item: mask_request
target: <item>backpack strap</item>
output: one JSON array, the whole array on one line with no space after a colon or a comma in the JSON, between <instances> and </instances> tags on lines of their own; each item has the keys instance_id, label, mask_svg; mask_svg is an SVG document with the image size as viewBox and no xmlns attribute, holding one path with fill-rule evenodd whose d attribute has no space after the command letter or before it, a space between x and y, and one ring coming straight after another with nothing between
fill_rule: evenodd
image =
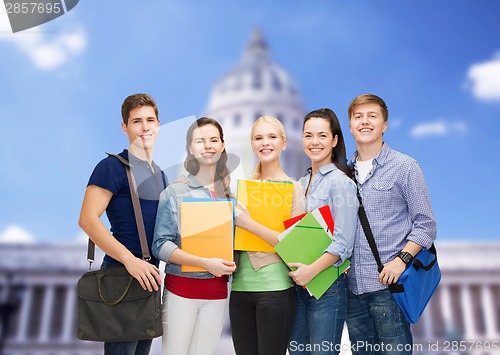
<instances>
[{"instance_id":1,"label":"backpack strap","mask_svg":"<svg viewBox=\"0 0 500 355\"><path fill-rule=\"evenodd\" d=\"M121 163L125 165L132 200L136 222L137 227L144 261L150 261L151 257L147 243L147 240L145 231L143 218L135 180L130 168L134 166L129 161L121 156L116 154L106 153L109 156L117 158ZM89 269L91 265L95 258L95 244L89 237L87 256L89 263Z\"/></svg>"},{"instance_id":2,"label":"backpack strap","mask_svg":"<svg viewBox=\"0 0 500 355\"><path fill-rule=\"evenodd\" d=\"M118 159L119 160L127 167L133 167L133 165L126 159L122 156L118 154L114 154L106 152L107 155Z\"/></svg>"},{"instance_id":3,"label":"backpack strap","mask_svg":"<svg viewBox=\"0 0 500 355\"><path fill-rule=\"evenodd\" d=\"M359 190L357 181L353 173L353 179L356 185L357 195L359 203L359 207L358 214L361 225L373 255L377 263L378 269L379 274L384 267L381 260L378 249L376 245L375 241L366 213Z\"/></svg>"}]
</instances>

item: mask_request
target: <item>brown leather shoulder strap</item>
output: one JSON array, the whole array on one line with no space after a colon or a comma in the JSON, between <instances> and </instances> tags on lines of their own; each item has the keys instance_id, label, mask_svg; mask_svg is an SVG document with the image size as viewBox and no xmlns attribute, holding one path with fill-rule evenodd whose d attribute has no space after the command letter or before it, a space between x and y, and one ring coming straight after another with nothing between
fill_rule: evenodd
<instances>
[{"instance_id":1,"label":"brown leather shoulder strap","mask_svg":"<svg viewBox=\"0 0 500 355\"><path fill-rule=\"evenodd\" d=\"M142 250L143 259L147 261L151 260L150 252L148 247L144 224L142 215L142 211L140 205L140 201L138 196L136 183L130 167L134 166L130 162L123 157L117 154L105 153L110 156L114 157L121 161L125 166L133 205L135 218ZM95 243L89 238L88 244L87 257L89 264L89 269L91 265L95 258Z\"/></svg>"}]
</instances>

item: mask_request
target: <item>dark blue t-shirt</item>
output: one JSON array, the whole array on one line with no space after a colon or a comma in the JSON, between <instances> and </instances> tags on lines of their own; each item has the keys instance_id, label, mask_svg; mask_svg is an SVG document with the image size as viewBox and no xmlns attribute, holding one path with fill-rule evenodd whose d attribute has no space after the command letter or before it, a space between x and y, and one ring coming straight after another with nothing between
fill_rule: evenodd
<instances>
[{"instance_id":1,"label":"dark blue t-shirt","mask_svg":"<svg viewBox=\"0 0 500 355\"><path fill-rule=\"evenodd\" d=\"M125 165L115 157L109 156L98 163L93 172L87 185L94 185L110 191L113 195L106 209L106 213L111 226L111 232L113 236L136 256L142 258L142 253L126 171ZM151 253L151 249L159 197L168 184L168 179L158 166L153 162L153 173L147 161L143 161L124 150L120 155L129 161L132 166L131 170L136 181L149 249L152 258L150 262L158 267L159 261ZM120 263L106 254L105 254L104 261L111 263Z\"/></svg>"}]
</instances>

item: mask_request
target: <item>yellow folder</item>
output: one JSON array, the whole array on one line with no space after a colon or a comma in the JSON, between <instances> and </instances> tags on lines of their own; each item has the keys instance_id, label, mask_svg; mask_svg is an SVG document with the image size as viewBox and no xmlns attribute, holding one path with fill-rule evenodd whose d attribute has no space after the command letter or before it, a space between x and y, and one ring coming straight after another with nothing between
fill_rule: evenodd
<instances>
[{"instance_id":1,"label":"yellow folder","mask_svg":"<svg viewBox=\"0 0 500 355\"><path fill-rule=\"evenodd\" d=\"M202 257L213 258L219 258L233 262L233 233L234 229L233 216L235 201L230 199L188 198L184 198L181 202L180 212L181 246L182 250L191 254ZM182 265L180 270L184 272L207 271L206 269L194 266L186 265Z\"/></svg>"},{"instance_id":2,"label":"yellow folder","mask_svg":"<svg viewBox=\"0 0 500 355\"><path fill-rule=\"evenodd\" d=\"M237 200L246 206L252 218L256 221L276 231L280 232L284 231L283 221L291 217L294 187L292 182L282 181L238 180ZM254 234L242 228L236 227L235 236L235 250L253 251L275 252L273 246Z\"/></svg>"}]
</instances>

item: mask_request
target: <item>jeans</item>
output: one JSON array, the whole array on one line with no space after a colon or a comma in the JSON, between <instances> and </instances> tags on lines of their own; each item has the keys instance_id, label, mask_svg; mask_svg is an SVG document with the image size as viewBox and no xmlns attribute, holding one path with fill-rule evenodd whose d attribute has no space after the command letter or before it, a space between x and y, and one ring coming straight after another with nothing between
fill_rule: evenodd
<instances>
[{"instance_id":1,"label":"jeans","mask_svg":"<svg viewBox=\"0 0 500 355\"><path fill-rule=\"evenodd\" d=\"M295 290L293 287L286 290L280 291L254 292L243 292L235 291L231 292L229 307L231 330L234 347L237 355L285 355L294 315L295 303Z\"/></svg>"},{"instance_id":2,"label":"jeans","mask_svg":"<svg viewBox=\"0 0 500 355\"><path fill-rule=\"evenodd\" d=\"M152 342L152 339L143 340L130 342L108 342L104 343L104 355L147 355L149 354Z\"/></svg>"},{"instance_id":3,"label":"jeans","mask_svg":"<svg viewBox=\"0 0 500 355\"><path fill-rule=\"evenodd\" d=\"M340 348L341 338L347 310L347 279L344 272L318 301L306 291L302 286L295 286L297 297L296 308L296 312L288 349L290 355L339 354Z\"/></svg>"},{"instance_id":4,"label":"jeans","mask_svg":"<svg viewBox=\"0 0 500 355\"><path fill-rule=\"evenodd\" d=\"M412 354L412 348L413 342L410 325L388 289L372 292L355 296L351 291L348 291L348 302L347 325L353 354L389 354L393 355L400 354Z\"/></svg>"},{"instance_id":5,"label":"jeans","mask_svg":"<svg viewBox=\"0 0 500 355\"><path fill-rule=\"evenodd\" d=\"M149 354L152 342L152 339L145 340L136 341L128 342L104 342L104 355L147 355ZM117 262L103 261L101 265L101 269L122 266L121 264Z\"/></svg>"},{"instance_id":6,"label":"jeans","mask_svg":"<svg viewBox=\"0 0 500 355\"><path fill-rule=\"evenodd\" d=\"M163 334L162 343L162 353L168 355L213 355L219 341L223 326L226 312L227 299L207 300L191 299L178 296L165 289L163 294L162 315Z\"/></svg>"}]
</instances>

